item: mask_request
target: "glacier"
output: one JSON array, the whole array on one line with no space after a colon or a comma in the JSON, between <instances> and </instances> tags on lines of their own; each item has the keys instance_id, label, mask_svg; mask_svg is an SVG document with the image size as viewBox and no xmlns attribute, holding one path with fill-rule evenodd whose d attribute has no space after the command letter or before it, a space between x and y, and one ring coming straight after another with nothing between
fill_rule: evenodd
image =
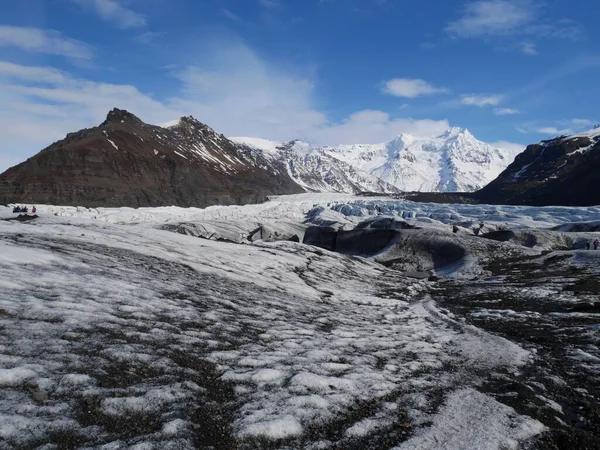
<instances>
[{"instance_id":1,"label":"glacier","mask_svg":"<svg viewBox=\"0 0 600 450\"><path fill-rule=\"evenodd\" d=\"M594 313L584 309L569 310L593 295L565 290L574 267L592 277L600 255L580 248L600 220L600 207L577 208L431 204L339 194L302 194L277 197L258 205L199 208L89 208L70 206L36 205L40 217L27 223L0 220L0 439L9 448L55 448L65 446L88 448L309 448L488 449L522 448L574 423L567 410L592 403L600 375ZM434 272L441 281L413 278L377 262L377 255L347 256L297 242L248 240L257 225L292 234L322 223L349 230L366 219L381 217L404 221L416 227L414 233L437 233L464 243L475 251L485 238L472 235L471 227L483 221L489 233L509 229L541 237L531 248L511 241L494 243L498 257L519 258L520 270L487 267L489 253L468 264ZM544 342L520 340L499 325L524 328L523 337L535 336L540 325L545 336L569 334L574 340L557 345L570 365L563 372L548 366ZM552 240L540 240L553 234L568 237L574 248L557 248ZM560 398L574 371L581 391ZM182 223L208 232L197 236L171 231ZM0 207L0 219L13 218L11 207ZM540 276L547 268L557 268L550 280ZM582 408L579 415L587 421L594 413ZM457 237L450 230L454 223L461 227Z\"/></svg>"}]
</instances>

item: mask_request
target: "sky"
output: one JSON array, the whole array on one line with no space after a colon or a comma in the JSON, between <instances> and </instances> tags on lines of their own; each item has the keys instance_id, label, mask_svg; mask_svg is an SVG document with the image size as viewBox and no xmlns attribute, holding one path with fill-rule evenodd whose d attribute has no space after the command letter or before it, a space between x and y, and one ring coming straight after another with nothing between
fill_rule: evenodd
<instances>
[{"instance_id":1,"label":"sky","mask_svg":"<svg viewBox=\"0 0 600 450\"><path fill-rule=\"evenodd\" d=\"M302 139L315 144L379 143L403 133L432 137L453 126L468 128L478 139L506 147L521 146L554 136L589 129L599 122L600 74L600 3L594 0L92 0L20 0L0 3L0 172L28 158L67 133L100 124L113 106L128 110L151 124L163 124L189 114L227 136L245 136L279 140Z\"/></svg>"}]
</instances>

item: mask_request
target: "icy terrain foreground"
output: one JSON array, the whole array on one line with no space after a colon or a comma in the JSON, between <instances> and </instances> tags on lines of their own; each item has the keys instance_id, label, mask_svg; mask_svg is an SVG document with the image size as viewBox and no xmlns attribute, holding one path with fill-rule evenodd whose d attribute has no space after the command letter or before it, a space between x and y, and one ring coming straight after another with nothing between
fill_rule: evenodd
<instances>
[{"instance_id":1,"label":"icy terrain foreground","mask_svg":"<svg viewBox=\"0 0 600 450\"><path fill-rule=\"evenodd\" d=\"M197 209L93 209L40 206L39 218L26 223L0 220L0 448L275 449L438 449L599 448L600 333L599 276L600 253L580 249L599 227L600 208L529 208L423 204L347 196L305 195L277 199L262 205ZM376 255L349 256L277 238L300 237L311 223L349 230L363 220L380 216L396 218L416 227ZM442 266L424 256L401 258L405 249L415 250L425 235L466 249L461 260ZM438 277L421 279L410 276L411 270L429 270ZM484 236L474 236L470 229L484 220ZM0 209L0 218L12 218L8 208ZM456 236L449 229L452 222L460 227Z\"/></svg>"}]
</instances>

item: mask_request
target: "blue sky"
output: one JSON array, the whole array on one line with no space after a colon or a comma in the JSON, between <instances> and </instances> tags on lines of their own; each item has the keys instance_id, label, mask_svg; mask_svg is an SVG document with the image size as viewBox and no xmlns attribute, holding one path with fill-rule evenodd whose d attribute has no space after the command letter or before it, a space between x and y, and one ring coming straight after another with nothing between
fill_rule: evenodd
<instances>
[{"instance_id":1,"label":"blue sky","mask_svg":"<svg viewBox=\"0 0 600 450\"><path fill-rule=\"evenodd\" d=\"M24 0L1 3L0 21L0 171L30 156L71 131L100 124L111 107L127 108L147 122L161 124L189 114L226 135L261 137L282 140L298 138L325 144L384 142L403 132L420 135L438 134L450 126L465 127L483 141L525 144L555 135L588 129L600 120L597 108L600 97L600 33L597 25L600 3L588 0L217 0Z\"/></svg>"}]
</instances>

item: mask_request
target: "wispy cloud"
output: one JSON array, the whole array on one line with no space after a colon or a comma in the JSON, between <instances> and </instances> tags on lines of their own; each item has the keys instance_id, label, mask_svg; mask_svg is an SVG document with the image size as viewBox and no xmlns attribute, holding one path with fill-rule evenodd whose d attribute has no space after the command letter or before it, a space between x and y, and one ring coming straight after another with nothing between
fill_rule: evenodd
<instances>
[{"instance_id":1,"label":"wispy cloud","mask_svg":"<svg viewBox=\"0 0 600 450\"><path fill-rule=\"evenodd\" d=\"M592 126L592 125L594 122L590 120L586 119L574 118L576 119L571 119L571 123L575 126L582 127L587 127Z\"/></svg>"},{"instance_id":2,"label":"wispy cloud","mask_svg":"<svg viewBox=\"0 0 600 450\"><path fill-rule=\"evenodd\" d=\"M450 35L463 38L511 34L520 33L523 27L531 22L536 16L536 9L530 0L484 0L470 3L465 8L463 16L457 20L448 24L445 29Z\"/></svg>"},{"instance_id":3,"label":"wispy cloud","mask_svg":"<svg viewBox=\"0 0 600 450\"><path fill-rule=\"evenodd\" d=\"M538 54L537 48L535 44L531 42L523 42L521 43L520 44L520 49L522 53L533 56Z\"/></svg>"},{"instance_id":4,"label":"wispy cloud","mask_svg":"<svg viewBox=\"0 0 600 450\"><path fill-rule=\"evenodd\" d=\"M508 141L494 141L496 142L491 142L490 145L491 145L498 148L510 150L516 153L521 152L526 148L526 146L522 144L510 142Z\"/></svg>"},{"instance_id":5,"label":"wispy cloud","mask_svg":"<svg viewBox=\"0 0 600 450\"><path fill-rule=\"evenodd\" d=\"M178 66L167 69L167 75L179 80L179 89L170 96L159 100L141 91L134 85L103 83L77 77L51 67L27 66L4 62L0 64L0 134L3 138L3 149L11 149L8 162L0 149L0 159L4 164L17 163L55 140L63 138L66 133L100 123L110 109L116 106L130 110L147 122L161 124L182 116L191 114L228 136L250 136L278 140L301 138L320 144L374 143L386 141L401 133L427 136L438 135L450 126L447 120L416 119L375 110L358 110L338 120L333 120L317 106L317 97L310 77L304 76L297 70L285 70L266 61L243 44L224 44L219 42L213 51L205 50L202 65Z\"/></svg>"},{"instance_id":6,"label":"wispy cloud","mask_svg":"<svg viewBox=\"0 0 600 450\"><path fill-rule=\"evenodd\" d=\"M385 82L382 87L382 92L386 94L398 97L413 98L420 96L444 93L448 93L449 89L434 86L421 79L395 78Z\"/></svg>"},{"instance_id":7,"label":"wispy cloud","mask_svg":"<svg viewBox=\"0 0 600 450\"><path fill-rule=\"evenodd\" d=\"M559 129L555 127L540 127L535 129L536 132L540 134L553 135L551 136L566 135L573 133L573 130L569 128Z\"/></svg>"},{"instance_id":8,"label":"wispy cloud","mask_svg":"<svg viewBox=\"0 0 600 450\"><path fill-rule=\"evenodd\" d=\"M466 95L462 97L461 102L464 105L475 106L480 107L491 106L495 106L499 104L503 99L503 95L491 95L487 96L483 95Z\"/></svg>"},{"instance_id":9,"label":"wispy cloud","mask_svg":"<svg viewBox=\"0 0 600 450\"><path fill-rule=\"evenodd\" d=\"M531 122L523 124L516 129L523 134L541 134L553 136L566 135L584 131L592 127L595 121L583 118L575 118L571 119L554 120L552 124L542 124L534 122Z\"/></svg>"},{"instance_id":10,"label":"wispy cloud","mask_svg":"<svg viewBox=\"0 0 600 450\"><path fill-rule=\"evenodd\" d=\"M139 34L135 38L135 40L140 43L144 44L148 44L166 35L166 33L164 32L155 32L150 31Z\"/></svg>"},{"instance_id":11,"label":"wispy cloud","mask_svg":"<svg viewBox=\"0 0 600 450\"><path fill-rule=\"evenodd\" d=\"M510 108L498 108L494 110L494 114L497 115L515 115L520 114L520 111L516 109Z\"/></svg>"},{"instance_id":12,"label":"wispy cloud","mask_svg":"<svg viewBox=\"0 0 600 450\"><path fill-rule=\"evenodd\" d=\"M0 173L8 166L16 164L44 147L53 141L64 138L66 133L97 124L101 121L109 109L118 106L142 113L148 121L157 121L166 117L173 117L174 111L141 92L135 86L102 83L76 78L69 74L51 67L24 66L6 62L0 62L0 132L3 144L0 150L0 162L5 166L0 168Z\"/></svg>"},{"instance_id":13,"label":"wispy cloud","mask_svg":"<svg viewBox=\"0 0 600 450\"><path fill-rule=\"evenodd\" d=\"M147 20L145 16L124 6L117 0L70 0L76 3L95 12L101 20L112 23L115 27L123 29L139 28L147 25Z\"/></svg>"},{"instance_id":14,"label":"wispy cloud","mask_svg":"<svg viewBox=\"0 0 600 450\"><path fill-rule=\"evenodd\" d=\"M226 8L222 8L220 11L221 15L231 20L236 21L240 21L240 20L239 16L238 16L230 10Z\"/></svg>"},{"instance_id":15,"label":"wispy cloud","mask_svg":"<svg viewBox=\"0 0 600 450\"><path fill-rule=\"evenodd\" d=\"M69 38L54 30L46 30L35 28L27 28L3 25L5 26L0 26L0 46L14 46L26 51L57 55L77 59L88 60L93 57L93 53L90 47L83 42Z\"/></svg>"},{"instance_id":16,"label":"wispy cloud","mask_svg":"<svg viewBox=\"0 0 600 450\"><path fill-rule=\"evenodd\" d=\"M46 67L24 66L4 61L0 61L0 80L18 80L22 82L29 82L31 81L44 84L59 84L64 83L67 78L64 72L54 68Z\"/></svg>"},{"instance_id":17,"label":"wispy cloud","mask_svg":"<svg viewBox=\"0 0 600 450\"><path fill-rule=\"evenodd\" d=\"M538 51L535 41L544 38L555 38L576 40L581 38L584 34L583 26L569 19L562 19L554 22L550 21L544 13L544 9L548 5L540 0L476 0L469 3L465 6L459 18L447 24L445 31L454 38L481 38L495 41L500 40L509 41L508 45L527 55L536 55ZM517 43L513 42L516 37L525 37L528 39Z\"/></svg>"}]
</instances>

